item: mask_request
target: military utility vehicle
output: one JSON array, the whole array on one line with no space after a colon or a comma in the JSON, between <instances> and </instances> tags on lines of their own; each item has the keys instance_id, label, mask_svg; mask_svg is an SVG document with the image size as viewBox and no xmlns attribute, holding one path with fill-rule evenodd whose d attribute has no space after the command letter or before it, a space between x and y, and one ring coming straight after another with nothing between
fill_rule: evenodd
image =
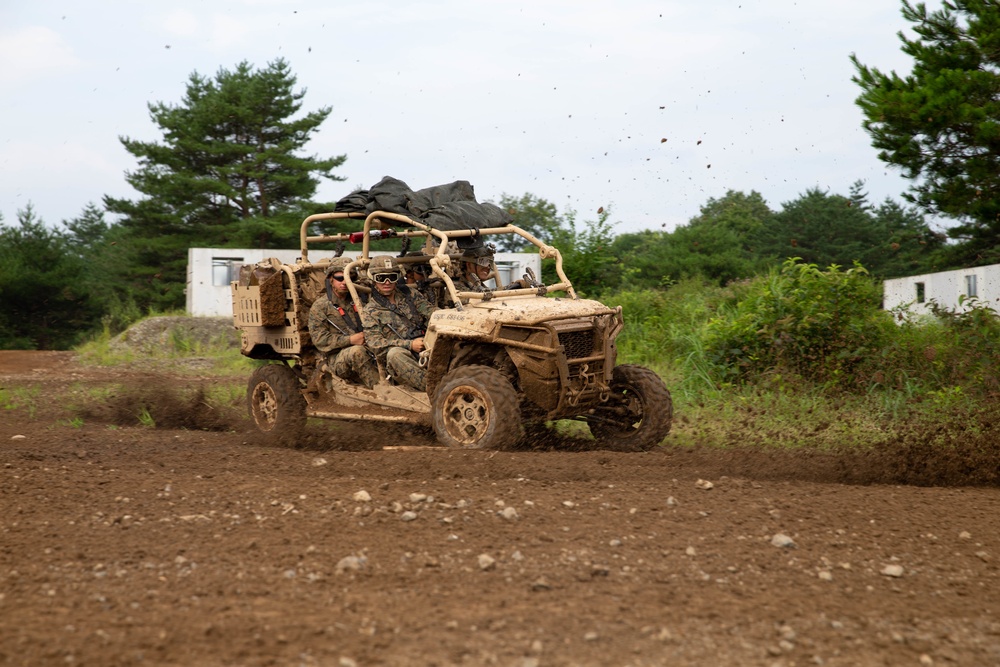
<instances>
[{"instance_id":1,"label":"military utility vehicle","mask_svg":"<svg viewBox=\"0 0 1000 667\"><path fill-rule=\"evenodd\" d=\"M402 201L356 192L354 202L342 200L333 212L308 216L300 226L301 257L291 265L273 259L243 267L239 280L231 283L235 325L241 332L241 352L250 358L273 361L255 370L248 384L248 410L257 429L284 442L295 441L308 417L397 422L432 427L441 445L462 448L506 448L516 445L535 426L552 420L577 419L587 423L599 447L629 451L646 450L659 444L669 432L672 416L671 396L658 374L638 365L616 365L616 339L623 327L621 307L610 308L597 301L579 298L563 270L561 252L513 224L507 212L489 209L485 218L475 212L493 205L476 203L467 182L455 206L435 191L424 207L402 183L390 178L409 194ZM381 381L370 389L335 376L311 341L307 324L310 305L324 290L324 275L330 259L310 261L310 251L333 246L340 257L350 242L362 245L344 273L356 304L365 291L373 239L397 237L403 245L397 262L428 264L441 293L453 307L438 309L428 321L420 363L426 370L426 392L394 383L380 366ZM454 279L463 248L501 234L515 234L536 248L543 262L553 262L558 282L546 285L529 271L516 285L502 286L494 263L491 274L495 288L479 292L457 291ZM353 233L309 233L317 224L356 219L359 228ZM422 253L406 252L414 241L419 243Z\"/></svg>"}]
</instances>

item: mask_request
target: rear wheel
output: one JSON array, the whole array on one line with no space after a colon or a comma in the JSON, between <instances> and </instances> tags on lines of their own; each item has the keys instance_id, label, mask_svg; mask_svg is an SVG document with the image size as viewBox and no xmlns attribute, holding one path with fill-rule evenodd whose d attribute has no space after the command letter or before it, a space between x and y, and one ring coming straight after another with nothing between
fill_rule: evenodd
<instances>
[{"instance_id":1,"label":"rear wheel","mask_svg":"<svg viewBox=\"0 0 1000 667\"><path fill-rule=\"evenodd\" d=\"M621 451L646 451L659 444L669 432L672 420L672 402L670 394L661 378L651 370L635 365L621 365L614 369L611 386L612 395L606 404L598 408L587 418L592 434L601 446Z\"/></svg>"},{"instance_id":2,"label":"rear wheel","mask_svg":"<svg viewBox=\"0 0 1000 667\"><path fill-rule=\"evenodd\" d=\"M512 447L520 437L520 414L518 397L511 383L496 369L484 366L472 365L456 368L444 376L437 388L433 408L433 426L439 441L450 447L476 449L500 449Z\"/></svg>"},{"instance_id":3,"label":"rear wheel","mask_svg":"<svg viewBox=\"0 0 1000 667\"><path fill-rule=\"evenodd\" d=\"M302 433L306 420L306 403L299 388L299 382L293 370L285 364L268 364L255 370L248 383L247 397L249 414L258 430L282 442L294 440Z\"/></svg>"}]
</instances>

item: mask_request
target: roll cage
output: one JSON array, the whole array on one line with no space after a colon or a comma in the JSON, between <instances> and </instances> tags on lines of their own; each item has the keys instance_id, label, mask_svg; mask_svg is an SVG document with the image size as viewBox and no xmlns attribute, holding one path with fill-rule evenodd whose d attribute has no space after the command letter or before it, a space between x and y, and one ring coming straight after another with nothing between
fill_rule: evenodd
<instances>
[{"instance_id":1,"label":"roll cage","mask_svg":"<svg viewBox=\"0 0 1000 667\"><path fill-rule=\"evenodd\" d=\"M574 300L579 298L563 269L561 254L557 248L544 243L528 232L514 225L479 229L443 230L430 227L404 215L383 211L375 211L368 214L357 212L336 212L311 215L304 220L300 229L301 261L308 264L309 243L338 243L337 256L341 255L347 241L356 243L358 232L309 236L309 226L313 223L325 220L350 219L364 219L361 256L350 263L345 271L345 282L355 302L359 302L357 288L351 277L351 269L367 270L371 260L370 246L374 231L391 231L391 237L414 238L424 239L424 252L430 259L400 257L396 260L401 264L428 262L435 276L442 280L458 311L463 309L462 300L477 299L484 301L503 296L537 295L542 296L550 292L563 291ZM460 259L461 255L449 253L448 242L461 238L499 234L517 234L538 248L540 259L554 259L558 282L548 286L537 282L533 288L501 289L482 292L459 291L446 270L453 262ZM391 220L413 228L400 230L386 222Z\"/></svg>"}]
</instances>

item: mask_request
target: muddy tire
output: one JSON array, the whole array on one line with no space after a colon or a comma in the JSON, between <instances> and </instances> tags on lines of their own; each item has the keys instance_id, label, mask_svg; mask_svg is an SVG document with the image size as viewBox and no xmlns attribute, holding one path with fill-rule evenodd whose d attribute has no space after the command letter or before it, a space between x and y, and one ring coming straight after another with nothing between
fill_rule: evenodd
<instances>
[{"instance_id":1,"label":"muddy tire","mask_svg":"<svg viewBox=\"0 0 1000 667\"><path fill-rule=\"evenodd\" d=\"M647 451L660 443L669 432L672 420L672 402L670 394L661 378L651 370L635 365L621 365L614 369L611 386L612 396L607 405L597 409L587 420L593 435L599 446L619 451Z\"/></svg>"},{"instance_id":2,"label":"muddy tire","mask_svg":"<svg viewBox=\"0 0 1000 667\"><path fill-rule=\"evenodd\" d=\"M302 433L306 420L306 403L301 393L298 380L291 368L284 364L268 364L255 370L249 381L247 391L248 411L252 421L258 430L280 442L294 441Z\"/></svg>"},{"instance_id":3,"label":"muddy tire","mask_svg":"<svg viewBox=\"0 0 1000 667\"><path fill-rule=\"evenodd\" d=\"M516 393L509 381L493 368L477 365L470 365L454 369L445 375L438 386L433 406L432 422L435 433L440 442L449 447L471 449L503 449L512 447L520 439L521 431L519 401Z\"/></svg>"}]
</instances>

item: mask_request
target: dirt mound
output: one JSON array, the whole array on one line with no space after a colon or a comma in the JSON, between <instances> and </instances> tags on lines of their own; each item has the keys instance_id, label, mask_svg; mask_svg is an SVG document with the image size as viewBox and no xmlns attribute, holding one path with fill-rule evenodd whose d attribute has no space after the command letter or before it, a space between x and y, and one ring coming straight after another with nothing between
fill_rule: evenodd
<instances>
[{"instance_id":1,"label":"dirt mound","mask_svg":"<svg viewBox=\"0 0 1000 667\"><path fill-rule=\"evenodd\" d=\"M138 354L152 354L158 351L168 350L180 353L197 354L199 350L210 348L239 348L239 334L233 327L232 319L227 317L162 316L148 318L137 323L114 338L110 344L112 350L118 352L128 350Z\"/></svg>"}]
</instances>

